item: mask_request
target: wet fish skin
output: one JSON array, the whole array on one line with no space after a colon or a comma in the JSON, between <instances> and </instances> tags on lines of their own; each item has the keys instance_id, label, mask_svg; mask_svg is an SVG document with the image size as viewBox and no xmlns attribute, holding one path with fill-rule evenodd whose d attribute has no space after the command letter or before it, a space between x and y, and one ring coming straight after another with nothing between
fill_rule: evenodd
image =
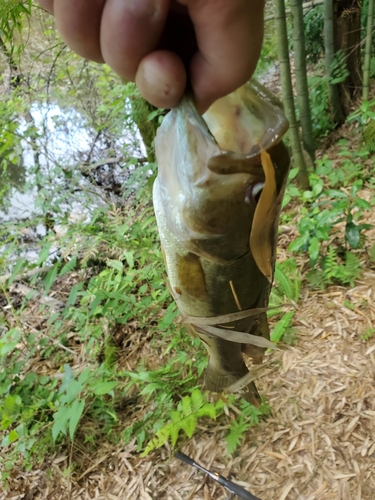
<instances>
[{"instance_id":1,"label":"wet fish skin","mask_svg":"<svg viewBox=\"0 0 375 500\"><path fill-rule=\"evenodd\" d=\"M258 267L251 249L250 239L257 207L255 200L249 201L248 190L254 185L265 182L265 174L261 163L259 141L268 131L241 146L252 152L246 155L242 150L223 152L190 102L186 100L166 117L157 137L156 151L159 167L158 177L154 186L154 206L171 288L181 310L189 316L202 317L212 317L235 312L241 309L252 309L267 306L271 287L269 269L267 274ZM220 391L249 373L243 358L243 352L253 357L254 361L260 362L265 349L215 338L200 331L199 335L208 351L209 361L205 377L206 386L212 391ZM272 275L274 266L278 216L289 166L288 152L275 134L270 145L261 142L263 148L268 148L274 170L274 191L270 198L271 214L267 232L264 236ZM225 323L230 340L230 329L270 338L265 312L242 319ZM260 398L252 381L245 390L245 398L256 404ZM260 133L264 119L258 116L258 123L253 127ZM240 115L237 111L231 114L231 120ZM262 227L258 224L257 232L262 236ZM235 142L234 135L229 141ZM261 113L257 104L257 114Z\"/></svg>"}]
</instances>

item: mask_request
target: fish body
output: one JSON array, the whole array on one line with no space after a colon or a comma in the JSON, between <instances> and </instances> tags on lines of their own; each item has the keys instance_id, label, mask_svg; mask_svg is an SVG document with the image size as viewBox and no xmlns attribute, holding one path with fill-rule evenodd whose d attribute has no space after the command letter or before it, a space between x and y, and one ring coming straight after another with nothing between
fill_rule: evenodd
<instances>
[{"instance_id":1,"label":"fish body","mask_svg":"<svg viewBox=\"0 0 375 500\"><path fill-rule=\"evenodd\" d=\"M243 332L250 341L252 335L269 340L269 332L265 309L268 304L276 252L278 218L289 167L289 157L281 138L288 126L281 110L256 84L248 84L234 93L218 101L202 118L187 97L166 116L155 140L158 173L153 192L154 207L171 290L183 315L189 318L192 330L199 335L208 352L209 360L205 375L205 383L208 389L220 392L249 373L243 357L244 352L257 363L261 363L264 347L233 340L234 332ZM250 382L243 391L244 396L255 404L260 400L254 384ZM203 325L206 318L213 318L214 328ZM220 328L220 338L211 332L216 328ZM248 315L237 316L239 311L250 311ZM261 308L261 312L252 315L252 310Z\"/></svg>"}]
</instances>

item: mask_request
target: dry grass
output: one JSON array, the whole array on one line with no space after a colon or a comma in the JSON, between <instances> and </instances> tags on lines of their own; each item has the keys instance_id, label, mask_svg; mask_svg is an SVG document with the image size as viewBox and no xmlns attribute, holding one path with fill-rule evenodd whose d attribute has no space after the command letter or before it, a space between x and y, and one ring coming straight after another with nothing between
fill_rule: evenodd
<instances>
[{"instance_id":1,"label":"dry grass","mask_svg":"<svg viewBox=\"0 0 375 500\"><path fill-rule=\"evenodd\" d=\"M375 488L375 336L366 341L360 337L374 325L375 311L374 271L367 262L367 271L353 289L333 285L324 291L314 291L304 285L294 320L294 326L298 331L296 344L268 354L265 366L257 386L272 408L272 415L258 426L249 430L244 444L234 456L226 456L225 426L218 424L203 428L183 447L183 451L210 469L232 477L263 500L313 500L318 499L371 500ZM12 476L11 491L0 495L1 500L32 499L66 500L113 499L136 500L224 500L226 493L222 488L206 478L199 472L173 458L172 450L167 447L145 459L139 458L134 442L126 447L112 447L104 443L97 456L90 456L82 445L76 445L70 453L58 454L28 473L21 472ZM78 465L74 476L64 476L63 472L73 458ZM286 256L285 249L289 239L293 236L293 231L281 236L281 258ZM371 230L369 245L375 241L375 230ZM368 221L375 223L375 208ZM144 342L138 347L145 356Z\"/></svg>"}]
</instances>

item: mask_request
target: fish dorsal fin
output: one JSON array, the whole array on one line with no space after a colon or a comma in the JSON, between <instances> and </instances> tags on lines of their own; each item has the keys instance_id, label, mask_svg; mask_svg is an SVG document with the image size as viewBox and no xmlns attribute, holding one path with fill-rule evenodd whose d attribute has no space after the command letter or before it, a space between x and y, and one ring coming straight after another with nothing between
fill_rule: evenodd
<instances>
[{"instance_id":1,"label":"fish dorsal fin","mask_svg":"<svg viewBox=\"0 0 375 500\"><path fill-rule=\"evenodd\" d=\"M277 201L277 189L275 173L275 169L269 154L261 147L260 157L265 176L265 184L256 207L254 215L250 237L250 249L254 259L259 269L270 282L272 281L272 257L274 237L274 226L277 215L278 208Z\"/></svg>"}]
</instances>

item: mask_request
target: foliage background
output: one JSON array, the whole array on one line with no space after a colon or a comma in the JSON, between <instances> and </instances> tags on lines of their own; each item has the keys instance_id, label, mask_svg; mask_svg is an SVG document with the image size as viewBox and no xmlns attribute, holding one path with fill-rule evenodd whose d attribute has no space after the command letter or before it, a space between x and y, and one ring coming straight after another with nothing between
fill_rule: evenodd
<instances>
[{"instance_id":1,"label":"foliage background","mask_svg":"<svg viewBox=\"0 0 375 500\"><path fill-rule=\"evenodd\" d=\"M215 441L217 426L224 431L227 457L232 456L246 443L253 426L265 420L274 411L266 402L257 409L232 396L209 395L201 385L201 376L207 361L200 341L187 335L177 320L177 310L168 293L151 201L151 185L156 172L150 138L158 123L160 112L146 107L132 84L124 85L108 68L83 61L70 52L57 36L51 19L34 6L32 18L25 16L31 4L13 1L1 4L15 10L0 10L2 38L7 50L3 52L0 113L1 205L0 306L0 384L1 482L11 492L18 471L32 472L62 449L68 455L62 475L74 481L84 473L88 457L111 445L118 450L130 446L135 454L147 454L158 448L171 455L173 447L188 445L190 438L206 433ZM333 152L326 153L324 144L310 178L311 190L301 190L295 182L296 170L292 170L284 202L281 233L292 227L287 245L283 247L272 298L270 316L274 341L294 346L298 339L297 310L303 294L356 286L365 269L372 268L375 254L370 236L374 160L371 128L375 120L374 105L372 101L359 107L349 118ZM312 101L317 137L327 136L331 126L326 117L328 92L318 64L311 69ZM270 63L275 56L275 40L268 32L259 69L271 74ZM19 192L27 193L29 204L12 216L14 200ZM266 365L277 373L280 361L269 352ZM372 341L374 332L370 327L361 332L363 344ZM316 53L308 52L312 64L318 59L317 44L311 43ZM307 16L307 34L316 24ZM357 305L348 299L347 310Z\"/></svg>"}]
</instances>

